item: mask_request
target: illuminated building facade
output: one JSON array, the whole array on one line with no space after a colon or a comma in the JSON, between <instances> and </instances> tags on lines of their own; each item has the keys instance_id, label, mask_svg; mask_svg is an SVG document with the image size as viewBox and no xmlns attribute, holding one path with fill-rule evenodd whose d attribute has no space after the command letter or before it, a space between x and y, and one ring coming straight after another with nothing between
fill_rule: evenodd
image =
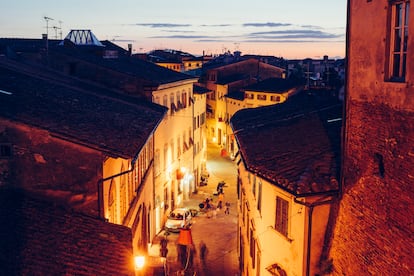
<instances>
[{"instance_id":1,"label":"illuminated building facade","mask_svg":"<svg viewBox=\"0 0 414 276\"><path fill-rule=\"evenodd\" d=\"M186 79L181 81L160 85L152 93L155 102L168 108L168 112L164 119L158 127L155 134L154 170L156 232L161 230L168 212L178 206L182 205L184 200L188 200L192 193L196 191L197 181L201 169L200 158L196 158L195 143L199 144L199 136L195 136L195 132L194 117L204 113L205 107L200 106L197 101L193 91L193 85L196 79Z\"/></svg>"}]
</instances>

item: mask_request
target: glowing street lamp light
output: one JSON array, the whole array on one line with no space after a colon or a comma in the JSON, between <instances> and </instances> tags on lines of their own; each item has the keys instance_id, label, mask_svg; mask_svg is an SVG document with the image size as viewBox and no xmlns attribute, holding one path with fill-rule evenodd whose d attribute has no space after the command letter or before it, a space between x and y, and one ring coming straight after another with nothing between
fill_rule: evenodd
<instances>
[{"instance_id":1,"label":"glowing street lamp light","mask_svg":"<svg viewBox=\"0 0 414 276\"><path fill-rule=\"evenodd\" d=\"M145 262L145 256L135 256L134 259L135 269L138 270L142 270L144 268Z\"/></svg>"}]
</instances>

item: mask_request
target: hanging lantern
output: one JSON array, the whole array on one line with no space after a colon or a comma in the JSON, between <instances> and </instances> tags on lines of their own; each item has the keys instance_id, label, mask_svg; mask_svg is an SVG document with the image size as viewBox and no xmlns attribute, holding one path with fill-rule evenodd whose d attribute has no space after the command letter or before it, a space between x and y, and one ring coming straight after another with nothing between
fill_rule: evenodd
<instances>
[{"instance_id":1,"label":"hanging lantern","mask_svg":"<svg viewBox=\"0 0 414 276\"><path fill-rule=\"evenodd\" d=\"M182 170L181 169L177 169L176 172L176 178L177 180L181 180L183 178L184 174Z\"/></svg>"}]
</instances>

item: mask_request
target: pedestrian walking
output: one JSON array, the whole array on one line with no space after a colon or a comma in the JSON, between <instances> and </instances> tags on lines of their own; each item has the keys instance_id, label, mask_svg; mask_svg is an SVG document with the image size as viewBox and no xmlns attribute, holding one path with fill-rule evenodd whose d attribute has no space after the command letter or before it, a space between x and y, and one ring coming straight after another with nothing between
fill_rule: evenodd
<instances>
[{"instance_id":1,"label":"pedestrian walking","mask_svg":"<svg viewBox=\"0 0 414 276\"><path fill-rule=\"evenodd\" d=\"M226 202L225 205L226 206L225 213L226 214L228 215L230 212L230 202Z\"/></svg>"},{"instance_id":2,"label":"pedestrian walking","mask_svg":"<svg viewBox=\"0 0 414 276\"><path fill-rule=\"evenodd\" d=\"M205 266L206 262L206 259L208 251L207 247L203 240L201 240L199 246L199 253L200 261L203 266Z\"/></svg>"},{"instance_id":3,"label":"pedestrian walking","mask_svg":"<svg viewBox=\"0 0 414 276\"><path fill-rule=\"evenodd\" d=\"M217 194L219 194L223 193L223 187L225 186L225 182L224 181L220 181L217 186L216 191L217 189Z\"/></svg>"},{"instance_id":4,"label":"pedestrian walking","mask_svg":"<svg viewBox=\"0 0 414 276\"><path fill-rule=\"evenodd\" d=\"M218 203L217 208L222 209L223 205L224 195L223 193L220 193L218 197Z\"/></svg>"}]
</instances>

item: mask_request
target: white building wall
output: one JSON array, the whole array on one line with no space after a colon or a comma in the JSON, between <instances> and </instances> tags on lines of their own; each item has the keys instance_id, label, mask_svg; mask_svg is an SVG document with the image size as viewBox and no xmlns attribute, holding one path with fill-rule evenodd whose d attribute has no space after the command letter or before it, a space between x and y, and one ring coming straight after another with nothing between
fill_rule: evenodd
<instances>
[{"instance_id":1,"label":"white building wall","mask_svg":"<svg viewBox=\"0 0 414 276\"><path fill-rule=\"evenodd\" d=\"M284 191L263 179L256 177L256 197L252 192L254 175L245 170L243 163L242 161L239 166L239 173L242 183L244 194L241 199L240 206L242 211L239 217L239 225L241 228L241 237L244 243L244 257L245 270L242 275L256 275L257 269L260 269L260 275L268 275L267 267L276 263L290 275L303 275L305 263L306 235L307 212L303 205L295 203L292 195ZM288 221L288 236L286 237L275 230L276 202L276 196L278 196L289 202ZM255 256L256 265L258 256L260 255L260 268L255 265L253 270L252 259L250 255L250 239L247 228L254 228L253 236L256 241ZM262 182L262 193L261 212L257 208L257 201L259 197L259 182Z\"/></svg>"},{"instance_id":2,"label":"white building wall","mask_svg":"<svg viewBox=\"0 0 414 276\"><path fill-rule=\"evenodd\" d=\"M207 121L206 106L206 94L194 94L194 138L193 136L194 144L194 167L196 183L198 185L200 178L201 174L206 171L207 151L207 139L206 135L207 131L207 126L206 119Z\"/></svg>"},{"instance_id":3,"label":"white building wall","mask_svg":"<svg viewBox=\"0 0 414 276\"><path fill-rule=\"evenodd\" d=\"M155 170L154 174L155 196L155 201L154 216L156 220L155 226L159 232L162 228L167 214L173 208L182 205L184 200L188 199L192 191L195 187L194 169L200 165L194 163L194 159L193 145L190 141L190 137L194 140L193 112L195 112L195 107L190 100L193 96L193 83L197 80L191 79L182 82L172 83L159 87L157 91L153 91L153 101L161 105L165 105L169 109L168 114L160 124L155 133L154 144L154 152L158 154L158 164L154 164ZM172 112L171 103L178 107L178 99L183 103L182 93L186 93L186 102L185 107L176 111ZM179 179L177 176L183 168L183 178ZM164 100L166 96L166 103Z\"/></svg>"}]
</instances>

